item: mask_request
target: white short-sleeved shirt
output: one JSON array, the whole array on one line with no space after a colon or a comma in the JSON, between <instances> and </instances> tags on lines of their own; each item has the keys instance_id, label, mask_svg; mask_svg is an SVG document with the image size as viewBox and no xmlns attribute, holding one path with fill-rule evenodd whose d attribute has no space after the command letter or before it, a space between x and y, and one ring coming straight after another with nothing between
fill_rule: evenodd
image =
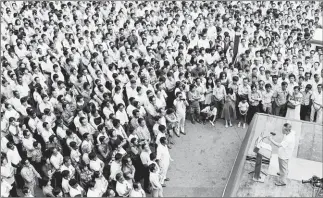
<instances>
[{"instance_id":1,"label":"white short-sleeved shirt","mask_svg":"<svg viewBox=\"0 0 323 198\"><path fill-rule=\"evenodd\" d=\"M278 157L281 159L290 159L292 156L295 145L295 133L293 130L288 134L286 136L285 134L281 143L281 147L279 147L278 153Z\"/></svg>"},{"instance_id":2,"label":"white short-sleeved shirt","mask_svg":"<svg viewBox=\"0 0 323 198\"><path fill-rule=\"evenodd\" d=\"M241 112L242 111L247 111L249 106L249 104L247 102L245 103L240 102L238 106Z\"/></svg>"},{"instance_id":3,"label":"white short-sleeved shirt","mask_svg":"<svg viewBox=\"0 0 323 198\"><path fill-rule=\"evenodd\" d=\"M81 195L83 190L83 188L78 185L76 189L75 189L71 187L70 190L69 195L70 193L70 197L74 197L78 195Z\"/></svg>"}]
</instances>

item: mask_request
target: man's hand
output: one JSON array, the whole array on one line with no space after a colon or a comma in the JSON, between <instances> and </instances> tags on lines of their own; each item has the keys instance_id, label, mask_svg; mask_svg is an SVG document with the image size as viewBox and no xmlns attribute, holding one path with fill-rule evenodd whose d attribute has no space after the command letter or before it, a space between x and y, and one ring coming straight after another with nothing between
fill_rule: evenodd
<instances>
[{"instance_id":1,"label":"man's hand","mask_svg":"<svg viewBox=\"0 0 323 198\"><path fill-rule=\"evenodd\" d=\"M269 139L272 143L274 141L273 138L272 134L270 137L269 135Z\"/></svg>"}]
</instances>

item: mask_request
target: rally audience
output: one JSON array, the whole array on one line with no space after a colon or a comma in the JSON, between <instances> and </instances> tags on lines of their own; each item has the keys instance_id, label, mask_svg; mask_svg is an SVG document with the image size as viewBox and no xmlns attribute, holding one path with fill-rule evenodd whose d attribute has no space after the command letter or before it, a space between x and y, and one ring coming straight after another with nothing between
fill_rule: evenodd
<instances>
[{"instance_id":1,"label":"rally audience","mask_svg":"<svg viewBox=\"0 0 323 198\"><path fill-rule=\"evenodd\" d=\"M172 177L167 173L172 160L169 149L175 149L182 135L186 135L185 120L189 118L192 123L212 124L215 131L220 124L229 127L246 127L257 112L314 122L322 124L323 105L322 100L323 54L322 47L316 46L310 42L317 28L322 28L321 7L318 1L235 1L231 2L203 1L36 1L2 1L1 14L1 197L22 195L28 197L36 196L35 189L40 187L43 196L53 197L102 196L145 197L147 193L155 197L163 197L163 188Z\"/></svg>"}]
</instances>

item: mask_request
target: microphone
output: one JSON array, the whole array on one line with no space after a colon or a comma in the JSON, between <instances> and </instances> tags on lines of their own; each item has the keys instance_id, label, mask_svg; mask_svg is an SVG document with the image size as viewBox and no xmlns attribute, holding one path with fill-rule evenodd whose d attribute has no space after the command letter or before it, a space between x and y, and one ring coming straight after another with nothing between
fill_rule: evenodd
<instances>
[{"instance_id":1,"label":"microphone","mask_svg":"<svg viewBox=\"0 0 323 198\"><path fill-rule=\"evenodd\" d=\"M269 133L274 136L276 135L276 133L272 132Z\"/></svg>"}]
</instances>

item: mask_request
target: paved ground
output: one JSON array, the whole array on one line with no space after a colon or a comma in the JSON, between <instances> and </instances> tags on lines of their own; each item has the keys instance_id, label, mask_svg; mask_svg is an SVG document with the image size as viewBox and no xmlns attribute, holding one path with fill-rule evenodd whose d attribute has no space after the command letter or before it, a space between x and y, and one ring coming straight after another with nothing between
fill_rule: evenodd
<instances>
[{"instance_id":1,"label":"paved ground","mask_svg":"<svg viewBox=\"0 0 323 198\"><path fill-rule=\"evenodd\" d=\"M198 124L193 125L187 120L186 128L187 136L183 135L179 138L176 137L176 143L170 151L171 155L174 160L171 164L168 174L170 181L166 183L167 187L164 190L164 197L221 197L223 191L243 139L247 130L247 129L238 128L236 122L234 127L224 128L224 120L219 120L214 127L208 123L206 125Z\"/></svg>"}]
</instances>

